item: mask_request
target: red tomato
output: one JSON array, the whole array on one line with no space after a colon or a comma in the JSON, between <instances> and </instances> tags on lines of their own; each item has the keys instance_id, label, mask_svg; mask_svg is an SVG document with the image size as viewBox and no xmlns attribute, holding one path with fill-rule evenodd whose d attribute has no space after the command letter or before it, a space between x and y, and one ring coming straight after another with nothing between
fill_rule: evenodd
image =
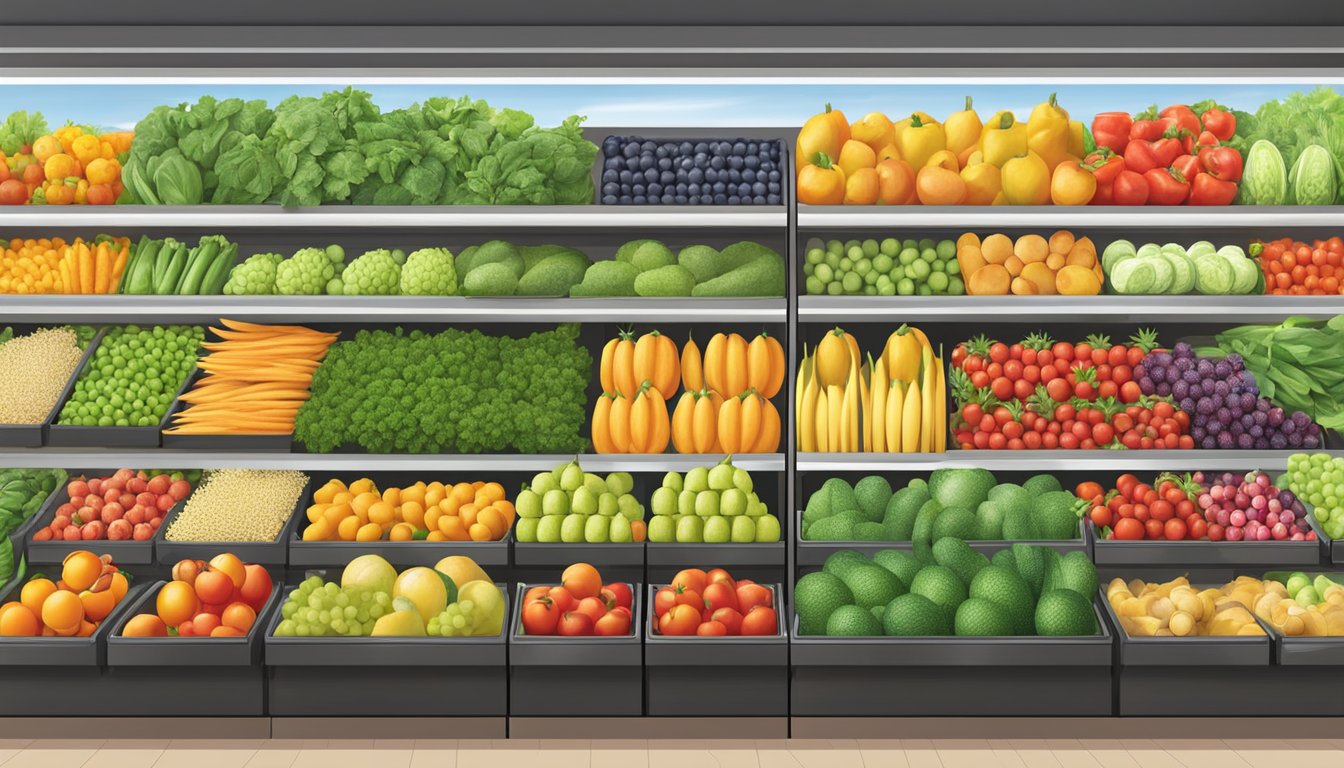
<instances>
[{"instance_id":1,"label":"red tomato","mask_svg":"<svg viewBox=\"0 0 1344 768\"><path fill-rule=\"evenodd\" d=\"M599 597L586 597L578 602L575 611L586 615L591 619L594 624L607 613L607 607L605 602Z\"/></svg>"},{"instance_id":2,"label":"red tomato","mask_svg":"<svg viewBox=\"0 0 1344 768\"><path fill-rule=\"evenodd\" d=\"M731 608L738 609L739 605L736 593L732 586L726 583L711 583L706 587L703 597L704 606L712 612L722 608Z\"/></svg>"},{"instance_id":3,"label":"red tomato","mask_svg":"<svg viewBox=\"0 0 1344 768\"><path fill-rule=\"evenodd\" d=\"M240 598L256 611L260 611L269 597L273 587L273 583L269 574L263 566L255 564L246 564L245 569L246 576L240 592Z\"/></svg>"},{"instance_id":4,"label":"red tomato","mask_svg":"<svg viewBox=\"0 0 1344 768\"><path fill-rule=\"evenodd\" d=\"M1173 505L1163 499L1158 499L1151 504L1149 508L1151 518L1164 522L1172 520L1175 513L1175 509Z\"/></svg>"},{"instance_id":5,"label":"red tomato","mask_svg":"<svg viewBox=\"0 0 1344 768\"><path fill-rule=\"evenodd\" d=\"M1103 490L1100 484L1092 481L1086 481L1078 484L1075 489L1075 494L1078 498L1090 501L1098 501L1103 495Z\"/></svg>"},{"instance_id":6,"label":"red tomato","mask_svg":"<svg viewBox=\"0 0 1344 768\"><path fill-rule=\"evenodd\" d=\"M672 636L689 636L694 634L701 621L700 612L690 605L676 605L658 621L658 629L661 634Z\"/></svg>"},{"instance_id":7,"label":"red tomato","mask_svg":"<svg viewBox=\"0 0 1344 768\"><path fill-rule=\"evenodd\" d=\"M604 586L603 592L609 594L611 602L616 606L630 608L632 604L633 598L632 590L629 584L622 582L614 582Z\"/></svg>"},{"instance_id":8,"label":"red tomato","mask_svg":"<svg viewBox=\"0 0 1344 768\"><path fill-rule=\"evenodd\" d=\"M29 196L27 187L23 181L16 179L8 179L0 184L0 205L21 205L28 201Z\"/></svg>"},{"instance_id":9,"label":"red tomato","mask_svg":"<svg viewBox=\"0 0 1344 768\"><path fill-rule=\"evenodd\" d=\"M577 604L577 600L573 594L563 586L554 586L547 592L548 596L555 605L557 610L561 613L569 611Z\"/></svg>"},{"instance_id":10,"label":"red tomato","mask_svg":"<svg viewBox=\"0 0 1344 768\"><path fill-rule=\"evenodd\" d=\"M675 603L679 605L689 605L699 611L704 608L704 602L701 594L693 590L678 586L675 591Z\"/></svg>"},{"instance_id":11,"label":"red tomato","mask_svg":"<svg viewBox=\"0 0 1344 768\"><path fill-rule=\"evenodd\" d=\"M1144 523L1145 531L1145 538L1154 540L1162 538L1165 532L1165 525L1160 521L1151 518Z\"/></svg>"},{"instance_id":12,"label":"red tomato","mask_svg":"<svg viewBox=\"0 0 1344 768\"><path fill-rule=\"evenodd\" d=\"M750 610L743 619L741 631L744 636L759 636L776 635L779 631L776 611L770 607L759 605Z\"/></svg>"},{"instance_id":13,"label":"red tomato","mask_svg":"<svg viewBox=\"0 0 1344 768\"><path fill-rule=\"evenodd\" d=\"M1074 349L1073 345L1067 342L1060 341L1053 344L1051 348L1052 357L1057 361L1070 362L1074 359ZM1065 370L1068 370L1066 366Z\"/></svg>"},{"instance_id":14,"label":"red tomato","mask_svg":"<svg viewBox=\"0 0 1344 768\"><path fill-rule=\"evenodd\" d=\"M706 577L706 585L718 582L724 582L735 589L736 583L729 573L729 572L722 568L714 568L707 572Z\"/></svg>"},{"instance_id":15,"label":"red tomato","mask_svg":"<svg viewBox=\"0 0 1344 768\"><path fill-rule=\"evenodd\" d=\"M622 610L613 610L600 618L596 623L594 629L596 635L603 636L625 636L630 634L631 618L629 614Z\"/></svg>"},{"instance_id":16,"label":"red tomato","mask_svg":"<svg viewBox=\"0 0 1344 768\"><path fill-rule=\"evenodd\" d=\"M588 615L575 610L563 614L556 626L556 634L563 636L590 636L594 634L594 620Z\"/></svg>"},{"instance_id":17,"label":"red tomato","mask_svg":"<svg viewBox=\"0 0 1344 768\"><path fill-rule=\"evenodd\" d=\"M1009 359L1010 355L1009 346L1001 342L994 342L989 349L989 358L992 362L1001 364Z\"/></svg>"},{"instance_id":18,"label":"red tomato","mask_svg":"<svg viewBox=\"0 0 1344 768\"><path fill-rule=\"evenodd\" d=\"M1167 520L1164 529L1164 535L1167 540L1182 540L1186 538L1188 530L1186 522L1178 518Z\"/></svg>"},{"instance_id":19,"label":"red tomato","mask_svg":"<svg viewBox=\"0 0 1344 768\"><path fill-rule=\"evenodd\" d=\"M1140 206L1146 204L1149 196L1149 184L1143 175L1131 170L1125 169L1118 174L1112 187L1115 205Z\"/></svg>"},{"instance_id":20,"label":"red tomato","mask_svg":"<svg viewBox=\"0 0 1344 768\"><path fill-rule=\"evenodd\" d=\"M758 584L740 585L737 590L737 608L744 616L757 606L773 607L773 591L769 588Z\"/></svg>"},{"instance_id":21,"label":"red tomato","mask_svg":"<svg viewBox=\"0 0 1344 768\"><path fill-rule=\"evenodd\" d=\"M1073 391L1067 380L1062 378L1055 378L1046 384L1046 392L1052 399L1058 402L1063 402L1067 401L1072 397Z\"/></svg>"},{"instance_id":22,"label":"red tomato","mask_svg":"<svg viewBox=\"0 0 1344 768\"><path fill-rule=\"evenodd\" d=\"M1206 520L1198 516L1193 516L1187 520L1189 538L1197 540L1205 539L1211 532L1211 527Z\"/></svg>"},{"instance_id":23,"label":"red tomato","mask_svg":"<svg viewBox=\"0 0 1344 768\"><path fill-rule=\"evenodd\" d=\"M233 593L234 585L229 576L222 571L211 569L200 573L196 578L193 586L200 601L209 604L227 602Z\"/></svg>"},{"instance_id":24,"label":"red tomato","mask_svg":"<svg viewBox=\"0 0 1344 768\"><path fill-rule=\"evenodd\" d=\"M695 633L698 636L725 636L728 634L727 629L723 624L717 621L712 620L700 624Z\"/></svg>"},{"instance_id":25,"label":"red tomato","mask_svg":"<svg viewBox=\"0 0 1344 768\"><path fill-rule=\"evenodd\" d=\"M674 587L679 587L693 591L698 594L703 593L707 584L707 575L705 571L697 568L683 569L675 575L670 583Z\"/></svg>"},{"instance_id":26,"label":"red tomato","mask_svg":"<svg viewBox=\"0 0 1344 768\"><path fill-rule=\"evenodd\" d=\"M1096 527L1101 528L1111 526L1114 520L1112 512L1107 506L1097 505L1092 508L1090 515L1090 519Z\"/></svg>"},{"instance_id":27,"label":"red tomato","mask_svg":"<svg viewBox=\"0 0 1344 768\"><path fill-rule=\"evenodd\" d=\"M720 608L711 614L711 620L720 623L725 626L728 635L733 636L740 635L744 616L737 610L730 608Z\"/></svg>"},{"instance_id":28,"label":"red tomato","mask_svg":"<svg viewBox=\"0 0 1344 768\"><path fill-rule=\"evenodd\" d=\"M526 602L522 615L522 620L524 631L527 635L540 636L555 634L561 613L549 597L542 597Z\"/></svg>"},{"instance_id":29,"label":"red tomato","mask_svg":"<svg viewBox=\"0 0 1344 768\"><path fill-rule=\"evenodd\" d=\"M1133 518L1123 518L1115 522L1113 530L1113 538L1121 540L1138 540L1143 538L1145 532L1143 523Z\"/></svg>"},{"instance_id":30,"label":"red tomato","mask_svg":"<svg viewBox=\"0 0 1344 768\"><path fill-rule=\"evenodd\" d=\"M998 400L1008 400L1014 397L1014 391L1013 382L1006 377L1000 376L992 380L990 387L992 393Z\"/></svg>"},{"instance_id":31,"label":"red tomato","mask_svg":"<svg viewBox=\"0 0 1344 768\"><path fill-rule=\"evenodd\" d=\"M660 618L672 608L676 604L676 591L671 587L662 587L655 593L654 604L655 616Z\"/></svg>"},{"instance_id":32,"label":"red tomato","mask_svg":"<svg viewBox=\"0 0 1344 768\"><path fill-rule=\"evenodd\" d=\"M602 587L602 580L596 568L586 563L577 563L566 568L562 575L561 583L572 595L576 599L581 600L587 597L597 597Z\"/></svg>"},{"instance_id":33,"label":"red tomato","mask_svg":"<svg viewBox=\"0 0 1344 768\"><path fill-rule=\"evenodd\" d=\"M220 616L212 613L201 612L197 614L189 623L191 627L191 633L197 635L208 636L216 627L220 626L222 622Z\"/></svg>"}]
</instances>

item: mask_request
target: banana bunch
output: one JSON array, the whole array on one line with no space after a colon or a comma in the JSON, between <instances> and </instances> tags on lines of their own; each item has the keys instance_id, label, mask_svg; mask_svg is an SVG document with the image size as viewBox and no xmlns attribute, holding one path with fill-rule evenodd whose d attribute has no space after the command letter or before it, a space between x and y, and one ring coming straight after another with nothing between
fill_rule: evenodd
<instances>
[{"instance_id":1,"label":"banana bunch","mask_svg":"<svg viewBox=\"0 0 1344 768\"><path fill-rule=\"evenodd\" d=\"M839 327L827 332L810 356L806 348L799 369L796 408L798 450L806 452L942 452L947 449L946 380L941 358L935 354L927 338L919 329L903 325L890 335L877 359L863 357L853 336Z\"/></svg>"}]
</instances>

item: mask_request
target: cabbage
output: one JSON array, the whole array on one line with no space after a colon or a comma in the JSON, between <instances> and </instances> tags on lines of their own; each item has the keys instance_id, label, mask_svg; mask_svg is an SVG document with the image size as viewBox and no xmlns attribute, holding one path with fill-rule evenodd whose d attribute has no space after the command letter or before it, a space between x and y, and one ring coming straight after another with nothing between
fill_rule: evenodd
<instances>
[{"instance_id":1,"label":"cabbage","mask_svg":"<svg viewBox=\"0 0 1344 768\"><path fill-rule=\"evenodd\" d=\"M1217 252L1217 256L1226 261L1233 268L1234 278L1230 293L1234 295L1245 295L1252 292L1258 281L1259 269L1255 262L1248 258L1243 250L1239 246L1230 245L1224 247Z\"/></svg>"},{"instance_id":2,"label":"cabbage","mask_svg":"<svg viewBox=\"0 0 1344 768\"><path fill-rule=\"evenodd\" d=\"M1294 203L1298 205L1330 205L1336 200L1337 184L1333 159L1328 150L1315 143L1306 147L1299 156L1290 173L1288 179Z\"/></svg>"},{"instance_id":3,"label":"cabbage","mask_svg":"<svg viewBox=\"0 0 1344 768\"><path fill-rule=\"evenodd\" d=\"M1196 285L1199 292L1208 295L1226 295L1231 293L1235 274L1228 261L1216 255L1206 255L1198 257L1195 261Z\"/></svg>"},{"instance_id":4,"label":"cabbage","mask_svg":"<svg viewBox=\"0 0 1344 768\"><path fill-rule=\"evenodd\" d=\"M1104 271L1108 274L1112 272L1119 261L1133 257L1137 254L1134 244L1130 241L1121 239L1110 243L1104 250L1101 256L1101 263Z\"/></svg>"},{"instance_id":5,"label":"cabbage","mask_svg":"<svg viewBox=\"0 0 1344 768\"><path fill-rule=\"evenodd\" d=\"M1137 249L1137 255L1141 258L1145 259L1160 255L1161 251L1161 246L1155 243L1147 243Z\"/></svg>"},{"instance_id":6,"label":"cabbage","mask_svg":"<svg viewBox=\"0 0 1344 768\"><path fill-rule=\"evenodd\" d=\"M1156 273L1151 261L1132 258L1118 262L1111 276L1111 282L1117 293L1126 294L1144 294L1152 292L1154 286Z\"/></svg>"},{"instance_id":7,"label":"cabbage","mask_svg":"<svg viewBox=\"0 0 1344 768\"><path fill-rule=\"evenodd\" d=\"M1213 254L1218 250L1210 241L1198 241L1193 244L1185 251L1187 255L1193 259L1205 254Z\"/></svg>"},{"instance_id":8,"label":"cabbage","mask_svg":"<svg viewBox=\"0 0 1344 768\"><path fill-rule=\"evenodd\" d=\"M1169 260L1160 253L1149 257L1139 257L1152 265L1155 274L1153 285L1147 292L1154 294L1170 293L1174 275L1174 269Z\"/></svg>"},{"instance_id":9,"label":"cabbage","mask_svg":"<svg viewBox=\"0 0 1344 768\"><path fill-rule=\"evenodd\" d=\"M1288 186L1287 173L1282 155L1277 147L1269 141L1262 139L1254 143L1247 154L1239 192L1240 202L1249 205L1260 205L1271 206L1284 204L1287 198Z\"/></svg>"},{"instance_id":10,"label":"cabbage","mask_svg":"<svg viewBox=\"0 0 1344 768\"><path fill-rule=\"evenodd\" d=\"M1193 289L1195 284L1194 261L1182 251L1181 253L1173 253L1167 252L1164 247L1164 255L1173 269L1173 277L1167 293L1172 294L1189 294Z\"/></svg>"}]
</instances>

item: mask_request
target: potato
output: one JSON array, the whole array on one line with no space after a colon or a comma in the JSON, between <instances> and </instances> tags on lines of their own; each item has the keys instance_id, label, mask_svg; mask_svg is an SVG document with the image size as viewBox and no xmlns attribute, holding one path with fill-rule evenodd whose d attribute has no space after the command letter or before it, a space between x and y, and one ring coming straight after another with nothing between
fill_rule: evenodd
<instances>
[{"instance_id":1,"label":"potato","mask_svg":"<svg viewBox=\"0 0 1344 768\"><path fill-rule=\"evenodd\" d=\"M1074 235L1069 230L1059 230L1052 235L1049 240L1049 249L1051 253L1066 255L1072 250L1076 242Z\"/></svg>"},{"instance_id":2,"label":"potato","mask_svg":"<svg viewBox=\"0 0 1344 768\"><path fill-rule=\"evenodd\" d=\"M1012 276L1001 263L990 263L971 274L967 286L969 295L1008 295Z\"/></svg>"},{"instance_id":3,"label":"potato","mask_svg":"<svg viewBox=\"0 0 1344 768\"><path fill-rule=\"evenodd\" d=\"M1032 282L1036 287L1036 293L1043 295L1053 295L1057 293L1056 286L1056 275L1045 262L1032 262L1024 265L1021 277Z\"/></svg>"},{"instance_id":4,"label":"potato","mask_svg":"<svg viewBox=\"0 0 1344 768\"><path fill-rule=\"evenodd\" d=\"M1154 600L1149 607L1149 615L1165 622L1169 619L1175 610L1174 605L1169 597L1164 597Z\"/></svg>"},{"instance_id":5,"label":"potato","mask_svg":"<svg viewBox=\"0 0 1344 768\"><path fill-rule=\"evenodd\" d=\"M1019 238L1014 245L1013 253L1024 263L1044 262L1050 250L1049 246L1045 238L1035 234L1028 234Z\"/></svg>"},{"instance_id":6,"label":"potato","mask_svg":"<svg viewBox=\"0 0 1344 768\"><path fill-rule=\"evenodd\" d=\"M1010 255L1005 261L1003 265L1008 271L1010 275L1015 277L1020 275L1025 264L1017 255Z\"/></svg>"},{"instance_id":7,"label":"potato","mask_svg":"<svg viewBox=\"0 0 1344 768\"><path fill-rule=\"evenodd\" d=\"M1327 623L1321 612L1314 610L1305 610L1300 618L1303 620L1304 626L1303 636L1321 637L1327 635Z\"/></svg>"},{"instance_id":8,"label":"potato","mask_svg":"<svg viewBox=\"0 0 1344 768\"><path fill-rule=\"evenodd\" d=\"M1013 295L1039 295L1038 286L1030 280L1024 277L1013 277L1010 288Z\"/></svg>"},{"instance_id":9,"label":"potato","mask_svg":"<svg viewBox=\"0 0 1344 768\"><path fill-rule=\"evenodd\" d=\"M980 246L976 244L974 245L958 246L956 256L959 268L963 275L972 275L987 263L983 256Z\"/></svg>"},{"instance_id":10,"label":"potato","mask_svg":"<svg viewBox=\"0 0 1344 768\"><path fill-rule=\"evenodd\" d=\"M972 246L978 249L981 244L980 238L974 232L967 232L960 236L956 242L956 247L958 251L964 248Z\"/></svg>"},{"instance_id":11,"label":"potato","mask_svg":"<svg viewBox=\"0 0 1344 768\"><path fill-rule=\"evenodd\" d=\"M1056 272L1061 268L1067 264L1067 257L1063 254L1051 252L1047 257L1044 263L1052 272Z\"/></svg>"},{"instance_id":12,"label":"potato","mask_svg":"<svg viewBox=\"0 0 1344 768\"><path fill-rule=\"evenodd\" d=\"M1146 595L1148 596L1130 598L1122 602L1117 609L1117 614L1122 616L1133 617L1151 617L1151 613L1150 609L1152 604L1157 598L1153 595Z\"/></svg>"},{"instance_id":13,"label":"potato","mask_svg":"<svg viewBox=\"0 0 1344 768\"><path fill-rule=\"evenodd\" d=\"M1014 250L1012 240L1004 234L996 233L985 238L980 245L983 256L986 262L992 264L1002 264L1012 255Z\"/></svg>"},{"instance_id":14,"label":"potato","mask_svg":"<svg viewBox=\"0 0 1344 768\"><path fill-rule=\"evenodd\" d=\"M1149 637L1154 636L1160 631L1167 629L1161 621L1149 616L1121 618L1121 622L1129 635L1139 637Z\"/></svg>"},{"instance_id":15,"label":"potato","mask_svg":"<svg viewBox=\"0 0 1344 768\"><path fill-rule=\"evenodd\" d=\"M1176 636L1190 636L1196 632L1197 625L1194 617L1189 613L1182 611L1177 611L1172 614L1168 620L1168 626L1172 634Z\"/></svg>"}]
</instances>

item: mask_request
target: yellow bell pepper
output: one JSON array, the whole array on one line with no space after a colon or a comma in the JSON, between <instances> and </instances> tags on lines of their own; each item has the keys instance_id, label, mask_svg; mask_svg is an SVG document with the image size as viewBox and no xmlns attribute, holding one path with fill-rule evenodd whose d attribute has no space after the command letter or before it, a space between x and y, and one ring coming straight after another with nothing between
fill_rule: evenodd
<instances>
[{"instance_id":1,"label":"yellow bell pepper","mask_svg":"<svg viewBox=\"0 0 1344 768\"><path fill-rule=\"evenodd\" d=\"M978 143L983 127L981 120L972 106L972 97L967 96L965 102L965 109L949 116L944 124L947 148L959 156L968 148Z\"/></svg>"},{"instance_id":2,"label":"yellow bell pepper","mask_svg":"<svg viewBox=\"0 0 1344 768\"><path fill-rule=\"evenodd\" d=\"M1010 159L1001 168L1001 186L1007 205L1045 205L1051 201L1051 170L1041 156L1034 152L1028 152Z\"/></svg>"},{"instance_id":3,"label":"yellow bell pepper","mask_svg":"<svg viewBox=\"0 0 1344 768\"><path fill-rule=\"evenodd\" d=\"M942 167L955 173L960 171L960 166L956 154L949 149L945 149L934 153L925 163L925 167Z\"/></svg>"},{"instance_id":4,"label":"yellow bell pepper","mask_svg":"<svg viewBox=\"0 0 1344 768\"><path fill-rule=\"evenodd\" d=\"M875 167L878 161L874 150L866 144L856 139L850 139L843 144L839 156L835 161L844 173L847 179L854 175L856 171L865 168L871 169Z\"/></svg>"},{"instance_id":5,"label":"yellow bell pepper","mask_svg":"<svg viewBox=\"0 0 1344 768\"><path fill-rule=\"evenodd\" d=\"M1069 113L1057 104L1057 94L1051 94L1048 100L1037 105L1033 110L1027 122L1027 148L1042 158L1050 170L1069 157Z\"/></svg>"},{"instance_id":6,"label":"yellow bell pepper","mask_svg":"<svg viewBox=\"0 0 1344 768\"><path fill-rule=\"evenodd\" d=\"M983 162L1002 168L1007 161L1027 151L1027 133L1025 125L1017 121L1012 111L1002 111L993 116L985 125L980 142L980 148Z\"/></svg>"},{"instance_id":7,"label":"yellow bell pepper","mask_svg":"<svg viewBox=\"0 0 1344 768\"><path fill-rule=\"evenodd\" d=\"M827 103L825 111L809 118L800 130L796 143L795 161L797 171L801 172L819 153L823 153L832 160L838 159L843 145L850 139L850 126L842 112L833 109Z\"/></svg>"},{"instance_id":8,"label":"yellow bell pepper","mask_svg":"<svg viewBox=\"0 0 1344 768\"><path fill-rule=\"evenodd\" d=\"M990 205L1001 192L1001 172L999 167L986 163L980 163L963 168L960 174L967 187L967 195L963 201L963 205Z\"/></svg>"},{"instance_id":9,"label":"yellow bell pepper","mask_svg":"<svg viewBox=\"0 0 1344 768\"><path fill-rule=\"evenodd\" d=\"M1068 152L1071 157L1082 160L1086 155L1084 135L1084 126L1081 121L1069 120Z\"/></svg>"},{"instance_id":10,"label":"yellow bell pepper","mask_svg":"<svg viewBox=\"0 0 1344 768\"><path fill-rule=\"evenodd\" d=\"M897 146L903 159L916 169L923 168L930 157L946 148L946 137L943 126L935 121L926 121L917 113L912 115L910 124L897 133Z\"/></svg>"},{"instance_id":11,"label":"yellow bell pepper","mask_svg":"<svg viewBox=\"0 0 1344 768\"><path fill-rule=\"evenodd\" d=\"M797 193L799 202L811 205L837 205L843 203L845 196L846 182L845 175L838 165L833 164L831 159L825 152L818 152L800 170L797 177Z\"/></svg>"},{"instance_id":12,"label":"yellow bell pepper","mask_svg":"<svg viewBox=\"0 0 1344 768\"><path fill-rule=\"evenodd\" d=\"M887 145L895 143L895 130L892 121L883 114L878 112L874 112L866 115L851 126L851 138L866 144L876 152L880 152Z\"/></svg>"},{"instance_id":13,"label":"yellow bell pepper","mask_svg":"<svg viewBox=\"0 0 1344 768\"><path fill-rule=\"evenodd\" d=\"M912 125L914 118L917 117L924 123L935 123L937 120L927 113L920 111L914 111L911 116L893 124L894 142L899 147L901 134Z\"/></svg>"}]
</instances>

